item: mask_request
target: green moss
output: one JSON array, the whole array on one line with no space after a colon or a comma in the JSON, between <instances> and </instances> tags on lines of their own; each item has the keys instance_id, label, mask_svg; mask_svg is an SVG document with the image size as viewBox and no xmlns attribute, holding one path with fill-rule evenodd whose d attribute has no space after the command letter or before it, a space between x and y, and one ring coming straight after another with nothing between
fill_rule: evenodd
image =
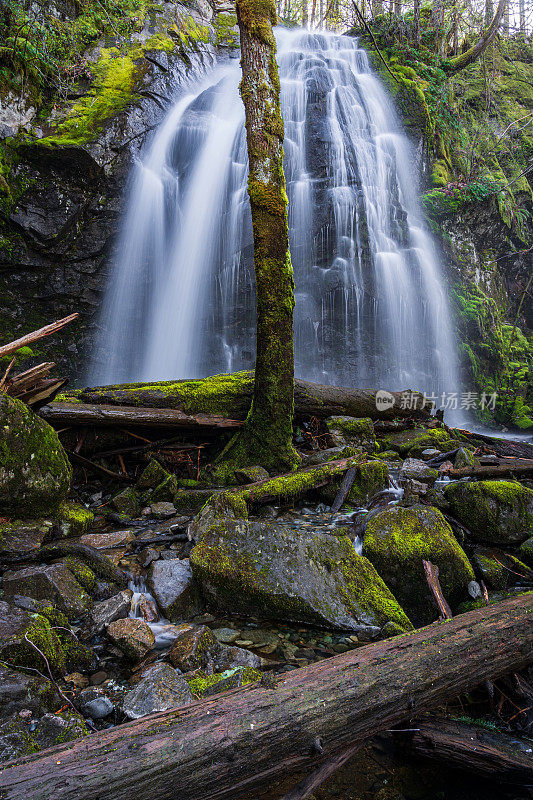
<instances>
[{"instance_id":1,"label":"green moss","mask_svg":"<svg viewBox=\"0 0 533 800\"><path fill-rule=\"evenodd\" d=\"M2 648L2 658L15 667L22 666L34 668L46 674L46 664L42 655L44 655L54 673L64 674L66 663L66 657L64 648L59 637L46 618L39 614L31 614L26 628L19 634L8 641L7 645Z\"/></svg>"},{"instance_id":2,"label":"green moss","mask_svg":"<svg viewBox=\"0 0 533 800\"><path fill-rule=\"evenodd\" d=\"M80 504L72 502L63 502L58 511L58 519L60 523L62 535L66 538L79 536L86 532L94 522L94 514L89 510Z\"/></svg>"},{"instance_id":3,"label":"green moss","mask_svg":"<svg viewBox=\"0 0 533 800\"><path fill-rule=\"evenodd\" d=\"M517 482L509 481L476 481L467 483L453 483L446 487L445 494L454 514L469 530L476 540L494 543L505 542L520 542L526 539L533 528L533 491Z\"/></svg>"},{"instance_id":4,"label":"green moss","mask_svg":"<svg viewBox=\"0 0 533 800\"><path fill-rule=\"evenodd\" d=\"M385 449L392 449L398 452L402 457L411 456L420 456L422 451L429 448L434 448L444 452L450 451L458 447L461 443L456 439L444 428L435 427L430 429L418 427L412 429L393 434L380 438L380 441Z\"/></svg>"},{"instance_id":5,"label":"green moss","mask_svg":"<svg viewBox=\"0 0 533 800\"><path fill-rule=\"evenodd\" d=\"M187 680L191 692L199 699L209 696L216 693L260 681L262 676L258 670L248 667L238 667L219 673L208 675L200 671Z\"/></svg>"},{"instance_id":6,"label":"green moss","mask_svg":"<svg viewBox=\"0 0 533 800\"><path fill-rule=\"evenodd\" d=\"M91 592L95 588L97 580L94 572L82 561L73 557L67 557L64 561L80 585L89 592Z\"/></svg>"},{"instance_id":7,"label":"green moss","mask_svg":"<svg viewBox=\"0 0 533 800\"><path fill-rule=\"evenodd\" d=\"M216 38L215 42L217 46L221 46L235 48L239 48L239 32L237 27L237 18L235 14L228 12L222 12L215 15L213 21L213 25L215 30Z\"/></svg>"},{"instance_id":8,"label":"green moss","mask_svg":"<svg viewBox=\"0 0 533 800\"><path fill-rule=\"evenodd\" d=\"M446 598L452 603L459 601L465 592L468 582L474 579L474 572L466 555L456 540L450 527L438 509L426 506L417 505L409 508L395 507L383 511L370 519L365 534L363 552L369 559L413 620L426 624L436 618L437 613L429 592L422 563L423 558L439 567L439 579Z\"/></svg>"}]
</instances>

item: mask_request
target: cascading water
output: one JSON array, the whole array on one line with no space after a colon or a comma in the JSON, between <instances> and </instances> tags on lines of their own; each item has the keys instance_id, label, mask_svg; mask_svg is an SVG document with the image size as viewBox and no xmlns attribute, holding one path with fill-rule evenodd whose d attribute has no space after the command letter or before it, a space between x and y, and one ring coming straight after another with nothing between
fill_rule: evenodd
<instances>
[{"instance_id":1,"label":"cascading water","mask_svg":"<svg viewBox=\"0 0 533 800\"><path fill-rule=\"evenodd\" d=\"M295 332L296 369L298 376L331 384L394 389L416 388L437 394L458 389L455 348L447 303L431 238L425 230L418 202L415 157L389 98L355 39L331 34L281 30L277 32L285 137L285 156L291 250L296 285ZM125 221L103 309L102 335L90 376L92 383L202 376L254 366L254 290L251 227L246 185L247 171L243 105L238 93L239 67L235 62L219 67L177 101L135 169Z\"/></svg>"}]
</instances>

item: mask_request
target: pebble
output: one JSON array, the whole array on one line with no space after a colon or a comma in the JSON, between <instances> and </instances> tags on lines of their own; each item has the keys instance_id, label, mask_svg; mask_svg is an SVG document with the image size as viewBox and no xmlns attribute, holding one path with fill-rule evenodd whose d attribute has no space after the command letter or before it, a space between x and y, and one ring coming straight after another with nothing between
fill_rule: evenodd
<instances>
[{"instance_id":1,"label":"pebble","mask_svg":"<svg viewBox=\"0 0 533 800\"><path fill-rule=\"evenodd\" d=\"M70 683L74 684L77 688L86 688L89 684L89 678L86 676L78 672L75 672L64 676L64 681Z\"/></svg>"},{"instance_id":2,"label":"pebble","mask_svg":"<svg viewBox=\"0 0 533 800\"><path fill-rule=\"evenodd\" d=\"M102 696L86 702L83 709L85 714L94 720L103 719L111 714L114 710L114 705L108 697Z\"/></svg>"},{"instance_id":3,"label":"pebble","mask_svg":"<svg viewBox=\"0 0 533 800\"><path fill-rule=\"evenodd\" d=\"M219 628L213 630L213 633L219 642L223 644L231 644L235 643L237 639L241 638L241 631L235 629L229 628Z\"/></svg>"},{"instance_id":4,"label":"pebble","mask_svg":"<svg viewBox=\"0 0 533 800\"><path fill-rule=\"evenodd\" d=\"M234 643L238 646L245 647L250 647L254 645L254 641L247 639L236 639Z\"/></svg>"},{"instance_id":5,"label":"pebble","mask_svg":"<svg viewBox=\"0 0 533 800\"><path fill-rule=\"evenodd\" d=\"M104 670L100 670L90 675L90 681L91 685L99 685L103 683L107 680L108 676L107 672L103 671Z\"/></svg>"}]
</instances>

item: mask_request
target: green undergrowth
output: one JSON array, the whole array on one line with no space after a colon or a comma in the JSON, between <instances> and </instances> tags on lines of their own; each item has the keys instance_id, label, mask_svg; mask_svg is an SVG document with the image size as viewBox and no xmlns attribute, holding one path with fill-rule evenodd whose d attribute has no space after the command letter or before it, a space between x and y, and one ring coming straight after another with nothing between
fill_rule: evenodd
<instances>
[{"instance_id":1,"label":"green undergrowth","mask_svg":"<svg viewBox=\"0 0 533 800\"><path fill-rule=\"evenodd\" d=\"M480 412L484 422L496 422L524 429L533 428L533 334L526 337L519 327L503 321L501 304L484 292L477 284L472 283L460 290L456 288L453 296L467 329L468 339L461 344L462 351L470 367L476 385L489 396L496 395L493 409L490 403Z\"/></svg>"}]
</instances>

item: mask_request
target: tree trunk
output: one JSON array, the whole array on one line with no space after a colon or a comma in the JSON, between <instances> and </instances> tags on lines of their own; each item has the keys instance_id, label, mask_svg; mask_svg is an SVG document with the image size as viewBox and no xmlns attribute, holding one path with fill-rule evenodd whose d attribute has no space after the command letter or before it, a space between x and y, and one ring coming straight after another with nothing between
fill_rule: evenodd
<instances>
[{"instance_id":1,"label":"tree trunk","mask_svg":"<svg viewBox=\"0 0 533 800\"><path fill-rule=\"evenodd\" d=\"M453 74L463 69L473 63L484 53L496 34L500 25L504 12L506 4L509 0L499 0L498 7L490 25L476 43L464 53L457 56L443 64L443 70L449 74Z\"/></svg>"},{"instance_id":2,"label":"tree trunk","mask_svg":"<svg viewBox=\"0 0 533 800\"><path fill-rule=\"evenodd\" d=\"M502 28L504 36L509 36L510 32L510 0L505 0L505 5L503 19L503 23Z\"/></svg>"},{"instance_id":3,"label":"tree trunk","mask_svg":"<svg viewBox=\"0 0 533 800\"><path fill-rule=\"evenodd\" d=\"M244 429L231 449L231 458L238 463L259 463L270 468L290 468L298 461L292 446L292 425L294 402L294 361L293 336L294 285L288 238L287 199L283 169L283 144L284 130L280 107L278 70L275 58L276 45L271 26L277 22L275 0L237 0L236 9L240 32L242 76L240 88L245 110L249 167L248 188L252 217L257 306L257 337L255 378L252 404Z\"/></svg>"},{"instance_id":4,"label":"tree trunk","mask_svg":"<svg viewBox=\"0 0 533 800\"><path fill-rule=\"evenodd\" d=\"M302 26L305 28L309 27L308 26L308 0L302 0Z\"/></svg>"},{"instance_id":5,"label":"tree trunk","mask_svg":"<svg viewBox=\"0 0 533 800\"><path fill-rule=\"evenodd\" d=\"M521 35L526 36L526 23L525 4L525 0L519 0L519 30Z\"/></svg>"},{"instance_id":6,"label":"tree trunk","mask_svg":"<svg viewBox=\"0 0 533 800\"><path fill-rule=\"evenodd\" d=\"M145 384L122 385L91 388L64 393L65 402L120 406L140 406L144 408L177 409L188 415L195 415L207 412L234 419L244 419L249 410L254 388L254 380L252 371L228 375L222 375L204 379ZM396 418L428 418L432 403L425 402L422 394L415 392L409 393L410 403L403 403L402 392L391 392L388 398L390 404L376 404L376 391L327 386L296 379L294 399L296 414L301 417L312 415L322 418L337 414L388 420ZM56 400L54 408L60 406Z\"/></svg>"},{"instance_id":7,"label":"tree trunk","mask_svg":"<svg viewBox=\"0 0 533 800\"><path fill-rule=\"evenodd\" d=\"M485 10L484 21L485 27L488 27L490 24L494 15L494 5L493 0L485 0Z\"/></svg>"},{"instance_id":8,"label":"tree trunk","mask_svg":"<svg viewBox=\"0 0 533 800\"><path fill-rule=\"evenodd\" d=\"M131 800L177 800L238 800L245 797L258 797L286 776L302 777L338 755L403 721L408 716L422 712L491 678L525 667L533 660L533 594L525 594L425 628L343 654L284 675L275 689L253 684L192 705L161 713L20 759L10 765L4 763L0 778L0 797L5 800Z\"/></svg>"},{"instance_id":9,"label":"tree trunk","mask_svg":"<svg viewBox=\"0 0 533 800\"><path fill-rule=\"evenodd\" d=\"M414 0L414 14L413 19L414 39L415 45L418 47L420 44L420 0Z\"/></svg>"}]
</instances>

